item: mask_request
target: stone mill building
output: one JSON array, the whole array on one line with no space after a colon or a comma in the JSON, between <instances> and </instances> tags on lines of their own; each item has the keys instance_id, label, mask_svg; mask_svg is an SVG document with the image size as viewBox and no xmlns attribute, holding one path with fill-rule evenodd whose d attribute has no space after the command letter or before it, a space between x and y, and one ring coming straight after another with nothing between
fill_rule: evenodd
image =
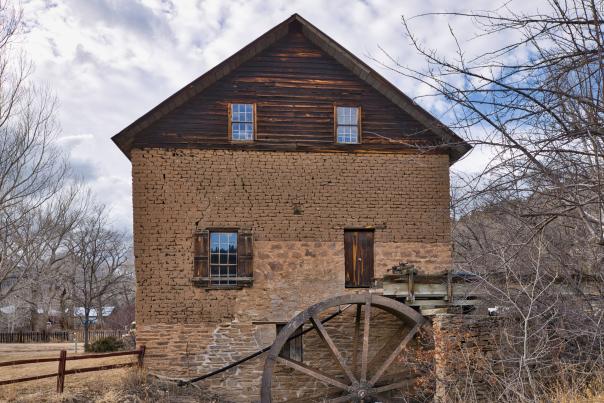
<instances>
[{"instance_id":1,"label":"stone mill building","mask_svg":"<svg viewBox=\"0 0 604 403\"><path fill-rule=\"evenodd\" d=\"M293 15L156 106L112 138L131 162L133 183L134 247L137 284L136 304L137 342L147 346L146 364L150 371L171 377L190 378L217 370L271 346L280 331L292 318L314 305L335 297L377 295L383 298L383 281L388 269L403 262L416 268L418 276L440 276L451 267L449 167L470 150L470 146L379 74L299 15ZM370 325L364 313L371 305L350 309L323 326L330 337L311 329L334 312L341 313L353 300L342 299L345 303L315 313L310 322L297 323L295 337L288 337L272 371L273 400L315 401L315 395L331 396L339 402L338 387L348 393L378 393L378 380L369 386L372 368L371 357L382 350L370 344L384 335L373 329L366 349L357 334ZM259 401L266 351L236 366L199 382L200 386L228 401ZM387 303L383 303L384 312L376 312L372 323L396 331ZM334 379L326 382L308 368L317 367ZM355 380L347 390L337 384L346 377ZM358 355L343 352L352 345ZM406 307L411 318L418 309Z\"/></svg>"}]
</instances>

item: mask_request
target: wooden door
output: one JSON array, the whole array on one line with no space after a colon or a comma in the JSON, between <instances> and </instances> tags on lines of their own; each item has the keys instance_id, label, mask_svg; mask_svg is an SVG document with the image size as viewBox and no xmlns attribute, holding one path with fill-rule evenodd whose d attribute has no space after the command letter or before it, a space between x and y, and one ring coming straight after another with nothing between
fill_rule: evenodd
<instances>
[{"instance_id":1,"label":"wooden door","mask_svg":"<svg viewBox=\"0 0 604 403\"><path fill-rule=\"evenodd\" d=\"M345 252L345 287L370 287L374 276L374 254L373 250L374 246L374 230L346 230L344 234Z\"/></svg>"}]
</instances>

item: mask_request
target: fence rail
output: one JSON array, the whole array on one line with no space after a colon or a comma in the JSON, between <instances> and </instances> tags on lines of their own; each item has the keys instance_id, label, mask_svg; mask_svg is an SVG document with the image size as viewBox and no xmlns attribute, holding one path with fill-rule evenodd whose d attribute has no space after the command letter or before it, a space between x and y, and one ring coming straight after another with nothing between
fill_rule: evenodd
<instances>
[{"instance_id":1,"label":"fence rail","mask_svg":"<svg viewBox=\"0 0 604 403\"><path fill-rule=\"evenodd\" d=\"M72 331L54 331L48 332L44 331L38 332L0 332L0 343L31 343L54 342L69 342L74 341L83 342L84 338L84 333L82 329ZM121 330L89 330L89 338L91 343L101 338L112 337L120 338L128 332Z\"/></svg>"},{"instance_id":2,"label":"fence rail","mask_svg":"<svg viewBox=\"0 0 604 403\"><path fill-rule=\"evenodd\" d=\"M0 332L0 343L30 343L53 342L66 342L71 341L73 336L67 331L55 331L53 332Z\"/></svg>"},{"instance_id":3,"label":"fence rail","mask_svg":"<svg viewBox=\"0 0 604 403\"><path fill-rule=\"evenodd\" d=\"M145 348L143 344L138 350L126 351L98 354L87 354L67 357L67 350L61 350L58 358L49 358L31 359L0 362L0 367L49 362L58 362L58 371L53 373L0 381L0 386L3 385L23 382L42 379L57 376L57 393L62 393L64 389L65 379L66 375L89 372L136 366L143 367ZM87 359L96 359L119 356L125 356L128 355L137 355L137 362L113 364L90 367L70 369L66 369L66 365L67 361Z\"/></svg>"}]
</instances>

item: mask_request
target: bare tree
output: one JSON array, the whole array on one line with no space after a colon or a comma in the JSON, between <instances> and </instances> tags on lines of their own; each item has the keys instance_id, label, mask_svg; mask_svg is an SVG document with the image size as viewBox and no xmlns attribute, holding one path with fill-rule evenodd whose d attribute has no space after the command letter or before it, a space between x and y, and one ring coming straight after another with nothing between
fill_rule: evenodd
<instances>
[{"instance_id":1,"label":"bare tree","mask_svg":"<svg viewBox=\"0 0 604 403\"><path fill-rule=\"evenodd\" d=\"M474 273L481 278L487 302L498 306L507 318L501 340L501 359L506 369L494 398L522 401L542 400L552 385L578 386L603 368L602 299L604 295L604 188L603 183L604 105L604 4L601 0L548 0L540 11L522 13L515 11L514 2L507 3L493 11L458 13L428 14L402 20L408 40L428 65L420 71L401 64L391 57L385 65L431 89L429 96L444 102L450 107L443 119L470 142L490 151L493 156L484 170L475 174L458 175L454 180L455 248L458 269ZM466 19L466 24L480 31L466 43L451 26L452 38L458 47L454 56L446 56L420 42L413 29L414 22L440 17ZM491 49L476 53L475 41L492 43Z\"/></svg>"},{"instance_id":2,"label":"bare tree","mask_svg":"<svg viewBox=\"0 0 604 403\"><path fill-rule=\"evenodd\" d=\"M83 309L82 323L84 331L84 343L88 348L89 339L88 335L91 322L90 310L97 308L97 317L102 315L103 302L111 299L122 292L122 284L131 280L131 274L126 263L130 252L130 247L124 234L109 228L104 207L95 207L88 216L83 219L71 236L70 249L72 256L72 299L74 304Z\"/></svg>"},{"instance_id":3,"label":"bare tree","mask_svg":"<svg viewBox=\"0 0 604 403\"><path fill-rule=\"evenodd\" d=\"M444 14L450 16L465 16L482 30L476 37L494 36L493 41L511 38L503 47L468 56L460 44L455 58L445 57L434 50L426 48L414 35L408 19L402 19L408 38L430 67L419 72L399 64L392 66L399 72L419 81L433 90L429 96L439 97L449 102L452 110L446 116L451 127L465 133L466 140L490 148L496 153L486 169L478 177L460 178L470 190L457 203L476 198L476 190L492 201L517 199L524 200L529 196L539 196L537 205L523 205L532 216L541 218L537 223L542 226L561 216L573 217L590 232L590 241L603 243L602 145L604 110L604 68L603 5L602 1L586 0L560 1L548 0L549 13L519 14L514 12L510 2L496 12Z\"/></svg>"},{"instance_id":4,"label":"bare tree","mask_svg":"<svg viewBox=\"0 0 604 403\"><path fill-rule=\"evenodd\" d=\"M67 288L65 278L68 273L65 267L70 258L69 241L70 236L85 215L88 202L88 197L82 197L81 185L75 183L61 191L40 208L33 211L26 216L25 225L17 229L16 233L24 235L16 238L20 241L18 248L21 253L24 277L15 286L15 290L22 300L30 306L30 314L31 330L38 331L42 325L46 323L49 315L55 308L59 306L60 317L64 317L66 305L60 301L67 295Z\"/></svg>"},{"instance_id":5,"label":"bare tree","mask_svg":"<svg viewBox=\"0 0 604 403\"><path fill-rule=\"evenodd\" d=\"M36 211L46 204L62 188L64 175L67 169L65 161L53 141L57 132L54 116L55 98L44 88L34 86L29 81L31 66L15 45L20 29L21 13L3 0L0 4L0 302L14 292L30 268L24 261L23 246L33 247L28 238L33 236L28 228Z\"/></svg>"}]
</instances>

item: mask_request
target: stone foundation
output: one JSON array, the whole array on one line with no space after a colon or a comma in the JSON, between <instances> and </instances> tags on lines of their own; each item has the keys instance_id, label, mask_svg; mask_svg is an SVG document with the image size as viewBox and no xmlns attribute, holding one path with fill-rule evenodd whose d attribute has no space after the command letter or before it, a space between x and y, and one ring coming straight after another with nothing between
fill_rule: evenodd
<instances>
[{"instance_id":1,"label":"stone foundation","mask_svg":"<svg viewBox=\"0 0 604 403\"><path fill-rule=\"evenodd\" d=\"M433 328L435 344L435 369L436 385L435 402L450 402L473 401L484 402L492 401L496 397L494 377L500 370L496 362L496 339L501 318L489 316L459 315L444 314L433 317Z\"/></svg>"},{"instance_id":2,"label":"stone foundation","mask_svg":"<svg viewBox=\"0 0 604 403\"><path fill-rule=\"evenodd\" d=\"M146 365L152 371L186 378L210 372L251 354L272 343L276 333L274 324L253 325L236 323L214 326L147 325L139 330L139 341L147 345ZM199 386L229 401L239 402L258 401L265 353L243 364L200 382ZM309 399L313 396L336 395L339 390L277 363L273 378L273 401L286 401L294 398ZM369 347L370 363L368 373L372 374L392 350L379 351L395 334L402 335L410 329L389 313L373 308ZM311 330L302 336L304 363L325 373L343 382L347 382L347 378L315 331ZM346 361L350 364L352 360L355 308L351 307L324 325ZM419 376L424 363L417 363L415 352L419 347L416 341L409 343L409 350L402 353L399 358L384 374L382 381L390 383L402 378L414 378ZM357 378L360 371L360 364L356 371ZM361 329L365 322L361 319ZM401 392L393 391L389 395Z\"/></svg>"}]
</instances>

